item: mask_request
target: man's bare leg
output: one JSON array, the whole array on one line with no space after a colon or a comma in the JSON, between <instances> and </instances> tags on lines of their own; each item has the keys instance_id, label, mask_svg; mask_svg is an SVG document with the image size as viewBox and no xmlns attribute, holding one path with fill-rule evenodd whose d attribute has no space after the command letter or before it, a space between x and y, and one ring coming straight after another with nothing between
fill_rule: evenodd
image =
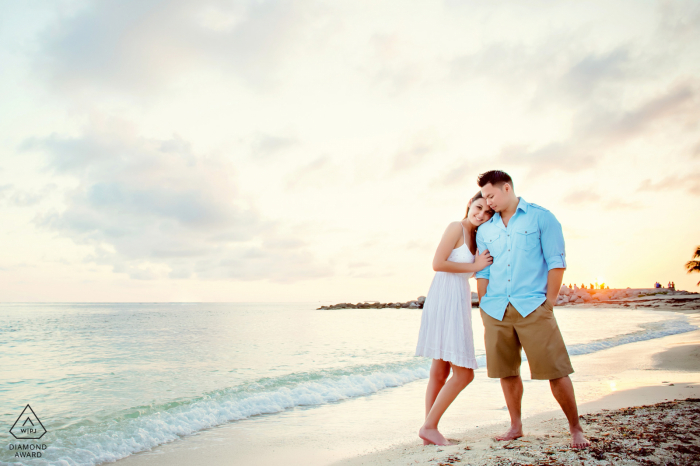
<instances>
[{"instance_id":1,"label":"man's bare leg","mask_svg":"<svg viewBox=\"0 0 700 466\"><path fill-rule=\"evenodd\" d=\"M511 420L511 425L508 431L502 435L501 434L494 439L503 441L512 440L523 436L521 414L521 404L523 393L523 384L520 376L513 376L500 379L502 388Z\"/></svg>"},{"instance_id":2,"label":"man's bare leg","mask_svg":"<svg viewBox=\"0 0 700 466\"><path fill-rule=\"evenodd\" d=\"M448 445L451 443L438 431L437 427L439 420L449 406L457 396L474 378L474 370L454 365L452 365L452 375L439 392L425 420L424 424L419 431L419 437L429 443L440 445Z\"/></svg>"},{"instance_id":3,"label":"man's bare leg","mask_svg":"<svg viewBox=\"0 0 700 466\"><path fill-rule=\"evenodd\" d=\"M565 414L569 423L571 438L571 446L574 448L587 448L591 444L584 436L583 430L580 424L573 385L568 375L557 379L550 380L550 384L553 395L561 407Z\"/></svg>"},{"instance_id":4,"label":"man's bare leg","mask_svg":"<svg viewBox=\"0 0 700 466\"><path fill-rule=\"evenodd\" d=\"M440 359L433 359L431 367L428 385L426 390L425 403L425 416L427 417L440 391L444 385L450 373L450 363ZM423 440L423 444L426 445L433 443L427 440Z\"/></svg>"}]
</instances>

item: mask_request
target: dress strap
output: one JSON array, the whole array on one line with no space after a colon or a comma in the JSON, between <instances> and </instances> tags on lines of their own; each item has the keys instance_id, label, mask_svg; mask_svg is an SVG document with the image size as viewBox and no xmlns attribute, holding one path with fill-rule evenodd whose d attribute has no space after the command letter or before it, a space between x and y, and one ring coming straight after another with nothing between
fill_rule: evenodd
<instances>
[{"instance_id":1,"label":"dress strap","mask_svg":"<svg viewBox=\"0 0 700 466\"><path fill-rule=\"evenodd\" d=\"M466 244L466 235L464 225L462 225L463 233L463 239L465 246ZM460 223L461 225L461 222Z\"/></svg>"}]
</instances>

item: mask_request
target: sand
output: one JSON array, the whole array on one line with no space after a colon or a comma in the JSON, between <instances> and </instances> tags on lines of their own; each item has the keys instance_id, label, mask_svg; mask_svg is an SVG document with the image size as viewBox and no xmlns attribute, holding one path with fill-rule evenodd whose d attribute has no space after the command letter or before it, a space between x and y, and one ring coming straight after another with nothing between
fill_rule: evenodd
<instances>
[{"instance_id":1,"label":"sand","mask_svg":"<svg viewBox=\"0 0 700 466\"><path fill-rule=\"evenodd\" d=\"M348 444L346 451L310 438L312 430L306 431L300 426L282 436L251 437L250 422L264 421L251 419L246 429L236 422L118 460L119 466L160 465L249 464L269 464L354 466L358 465L475 464L491 465L564 464L700 464L700 456L695 448L700 448L697 435L680 437L693 430L687 426L692 422L696 433L700 431L697 412L700 408L700 403L692 401L678 403L674 400L700 399L700 330L665 338L651 360L646 381L653 385L626 390L618 380L618 390L597 400L579 405L583 426L594 445L584 453L570 449L567 423L561 410L525 417L524 422L525 437L513 442L497 442L491 438L506 429L507 423L494 424L447 434L457 444L445 447L423 446L417 435L414 441L390 445L379 451ZM674 309L670 306L654 309L681 312L700 325L700 311L692 309ZM637 357L634 345L613 349L619 357ZM589 357L587 364L614 364L605 353ZM668 417L672 417L681 432L662 436ZM342 434L333 427L333 418L323 420L330 430ZM338 403L337 410L347 406L361 406L357 403ZM656 379L656 374L674 374L668 378ZM631 410L623 408L644 406L654 407ZM683 445L680 449L672 450L679 442ZM344 439L338 438L338 444L345 445Z\"/></svg>"},{"instance_id":2,"label":"sand","mask_svg":"<svg viewBox=\"0 0 700 466\"><path fill-rule=\"evenodd\" d=\"M525 436L515 441L503 442L493 440L494 436L501 433L507 428L507 424L495 425L469 430L458 436L449 439L457 444L449 446L424 446L416 443L336 462L333 466L444 464L499 465L532 464L639 464L642 458L652 464L699 464L700 460L700 383L684 382L617 392L602 399L579 407L583 427L593 446L584 450L570 449L568 428L565 418L558 411L525 418L524 424ZM651 404L651 400L672 400ZM678 450L679 440L683 446Z\"/></svg>"},{"instance_id":3,"label":"sand","mask_svg":"<svg viewBox=\"0 0 700 466\"><path fill-rule=\"evenodd\" d=\"M592 442L591 449L579 450L570 449L567 421L560 410L524 418L524 437L507 443L492 439L507 429L507 423L467 430L448 439L456 444L448 446L423 446L420 440L381 451L336 462L331 466L344 466L415 465L419 464L432 465L463 464L491 466L498 465L664 464L700 464L700 341L691 340L682 342L654 355L655 369L682 371L688 375L684 381L664 381L659 385L619 391L592 402L580 405L579 411L586 434ZM698 339L700 331L688 333L689 338ZM683 312L698 315L698 311L684 309Z\"/></svg>"},{"instance_id":4,"label":"sand","mask_svg":"<svg viewBox=\"0 0 700 466\"><path fill-rule=\"evenodd\" d=\"M499 427L491 427L469 431L454 445L441 447L431 446L408 446L336 463L332 466L369 465L404 465L427 464L436 465L463 464L491 466L500 465L540 465L569 464L573 465L616 464L698 464L700 460L700 398L693 397L680 401L670 401L644 406L636 406L610 410L595 410L591 413L582 415L582 423L592 444L591 448L575 450L568 446L569 437L566 426L562 419L539 416L527 420L528 429L525 437L507 442L494 441L491 437L500 431ZM674 390L669 387L656 387L659 395L684 397L687 393L700 393L699 387L685 385ZM615 401L608 399L605 403L629 403L628 394L634 398L648 396L648 393L625 393ZM596 403L581 408L586 411L596 408Z\"/></svg>"}]
</instances>

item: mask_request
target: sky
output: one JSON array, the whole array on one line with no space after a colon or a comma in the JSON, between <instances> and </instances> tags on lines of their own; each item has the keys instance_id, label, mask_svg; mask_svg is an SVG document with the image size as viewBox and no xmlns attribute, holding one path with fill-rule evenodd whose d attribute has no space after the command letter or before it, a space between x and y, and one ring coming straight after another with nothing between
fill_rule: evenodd
<instances>
[{"instance_id":1,"label":"sky","mask_svg":"<svg viewBox=\"0 0 700 466\"><path fill-rule=\"evenodd\" d=\"M567 262L564 283L604 282L611 287L651 287L656 281L696 292L699 275L687 275L684 268L700 241L700 2L692 1L384 1L230 1L188 0L22 1L0 0L0 242L0 301L87 302L258 301L355 302L369 300L406 301L426 294L434 274L430 263L446 225L464 217L467 201L478 191L477 174L494 168L512 175L516 194L553 212L564 228Z\"/></svg>"}]
</instances>

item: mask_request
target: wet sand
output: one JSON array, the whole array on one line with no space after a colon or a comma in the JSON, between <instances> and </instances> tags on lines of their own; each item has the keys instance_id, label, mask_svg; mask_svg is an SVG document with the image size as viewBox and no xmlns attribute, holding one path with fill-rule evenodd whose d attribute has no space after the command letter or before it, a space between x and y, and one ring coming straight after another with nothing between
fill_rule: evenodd
<instances>
[{"instance_id":1,"label":"wet sand","mask_svg":"<svg viewBox=\"0 0 700 466\"><path fill-rule=\"evenodd\" d=\"M524 417L525 437L514 442L506 443L494 441L492 437L506 429L507 423L499 421L472 429L452 429L445 434L457 443L448 447L423 446L419 438L374 449L347 441L342 423L334 424L350 417L370 420L365 428L370 436L374 427L371 420L372 412L349 414L347 410L367 409L391 394L385 393L334 405L332 410L315 410L316 413L327 412L327 416L313 418L326 426L327 434L320 438L314 437L317 427L301 422L292 431L270 435L264 426L272 420L263 416L241 423L233 423L213 429L127 457L117 462L120 466L155 465L255 464L322 465L346 466L398 464L482 464L486 465L537 464L633 464L665 457L667 463L683 464L686 458L681 450L672 462L668 457L675 452L664 453L655 449L666 449L663 438L643 436L656 435L657 427L646 431L646 426L659 426L667 413L682 422L696 422L693 402L665 404L634 411L620 409L700 397L700 366L699 362L700 330L656 340L630 344L603 351L580 359L577 367L578 375L613 371L621 361L642 358L649 361L645 370L636 370L628 379L618 379L593 402L580 404L584 427L593 441L593 447L584 453L570 449L566 421L562 412L555 410ZM700 312L692 309L674 310L687 314L693 323L700 326ZM627 451L637 448L655 448L654 452L641 458ZM639 435L638 444L626 444L630 437L625 425L634 425L634 435ZM698 439L687 437L687 448L693 453ZM528 385L525 390L533 397L535 387ZM542 397L552 395L541 389ZM605 459L602 463L596 459L602 454ZM498 419L506 419L504 410ZM293 412L282 415L294 416Z\"/></svg>"}]
</instances>

